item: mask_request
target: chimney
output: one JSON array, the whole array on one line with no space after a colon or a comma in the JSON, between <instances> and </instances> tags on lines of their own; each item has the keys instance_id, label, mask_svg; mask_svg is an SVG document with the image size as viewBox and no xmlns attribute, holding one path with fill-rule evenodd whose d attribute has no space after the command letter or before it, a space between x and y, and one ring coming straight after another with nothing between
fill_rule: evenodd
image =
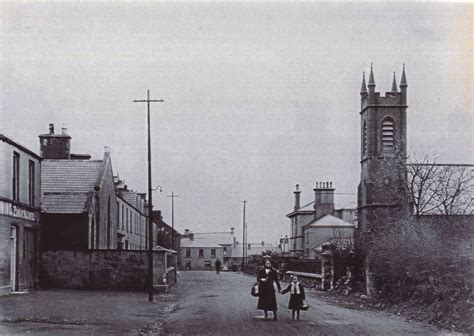
<instances>
[{"instance_id":1,"label":"chimney","mask_svg":"<svg viewBox=\"0 0 474 336\"><path fill-rule=\"evenodd\" d=\"M315 194L314 209L314 219L320 218L328 214L333 214L334 210L334 189L331 182L316 182L316 186L314 190Z\"/></svg>"},{"instance_id":2,"label":"chimney","mask_svg":"<svg viewBox=\"0 0 474 336\"><path fill-rule=\"evenodd\" d=\"M54 124L50 123L49 126L49 133L45 134L39 135L40 145L40 156L45 159L70 159L70 155L71 137L67 135L64 126L62 134L54 134Z\"/></svg>"},{"instance_id":3,"label":"chimney","mask_svg":"<svg viewBox=\"0 0 474 336\"><path fill-rule=\"evenodd\" d=\"M300 207L300 195L301 191L299 189L299 184L296 184L294 194L295 203L294 204L294 211L298 210Z\"/></svg>"}]
</instances>

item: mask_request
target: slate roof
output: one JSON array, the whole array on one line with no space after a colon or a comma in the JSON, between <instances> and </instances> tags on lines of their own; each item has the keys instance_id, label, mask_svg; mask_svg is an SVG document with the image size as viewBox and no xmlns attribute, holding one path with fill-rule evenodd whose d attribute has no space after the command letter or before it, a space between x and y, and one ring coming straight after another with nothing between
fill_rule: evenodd
<instances>
[{"instance_id":1,"label":"slate roof","mask_svg":"<svg viewBox=\"0 0 474 336\"><path fill-rule=\"evenodd\" d=\"M211 241L207 241L203 239L197 239L191 240L188 238L182 238L181 241L181 248L193 248L191 247L198 248L221 248L222 246L217 243Z\"/></svg>"},{"instance_id":2,"label":"slate roof","mask_svg":"<svg viewBox=\"0 0 474 336\"><path fill-rule=\"evenodd\" d=\"M298 209L296 210L294 210L286 215L288 217L290 217L298 213L305 213L314 212L314 201L304 205Z\"/></svg>"},{"instance_id":3,"label":"slate roof","mask_svg":"<svg viewBox=\"0 0 474 336\"><path fill-rule=\"evenodd\" d=\"M90 193L60 193L56 194L43 194L42 202L41 207L43 212L48 213L81 213L86 211L87 200Z\"/></svg>"},{"instance_id":4,"label":"slate roof","mask_svg":"<svg viewBox=\"0 0 474 336\"><path fill-rule=\"evenodd\" d=\"M182 238L181 243L181 247L200 247L204 248L215 247L222 247L225 245L233 245L234 236L229 232L215 232L211 233L193 233L194 237L192 241L188 238Z\"/></svg>"},{"instance_id":5,"label":"slate roof","mask_svg":"<svg viewBox=\"0 0 474 336\"><path fill-rule=\"evenodd\" d=\"M42 160L41 179L42 201L41 203L42 211L48 213L81 213L85 211L87 207L87 201L89 194L94 191L94 187L100 177L102 169L103 160Z\"/></svg>"},{"instance_id":6,"label":"slate roof","mask_svg":"<svg viewBox=\"0 0 474 336\"><path fill-rule=\"evenodd\" d=\"M313 227L355 227L355 225L335 216L328 214L311 222L304 227L308 227L306 228Z\"/></svg>"},{"instance_id":7,"label":"slate roof","mask_svg":"<svg viewBox=\"0 0 474 336\"><path fill-rule=\"evenodd\" d=\"M211 242L209 243L220 245L226 245L233 244L234 236L229 232L213 232L209 233L194 233L194 240Z\"/></svg>"},{"instance_id":8,"label":"slate roof","mask_svg":"<svg viewBox=\"0 0 474 336\"><path fill-rule=\"evenodd\" d=\"M121 192L121 197L125 200L130 204L137 208L138 207L137 200L137 193L131 191Z\"/></svg>"}]
</instances>

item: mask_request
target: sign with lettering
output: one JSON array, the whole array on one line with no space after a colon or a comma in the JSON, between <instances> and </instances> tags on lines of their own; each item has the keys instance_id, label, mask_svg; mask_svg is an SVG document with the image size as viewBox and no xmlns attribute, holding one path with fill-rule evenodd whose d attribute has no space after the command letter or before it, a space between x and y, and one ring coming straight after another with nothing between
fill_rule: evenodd
<instances>
[{"instance_id":1,"label":"sign with lettering","mask_svg":"<svg viewBox=\"0 0 474 336\"><path fill-rule=\"evenodd\" d=\"M33 221L39 221L39 212L26 209L25 208L8 202L2 201L0 201L0 215L2 215L23 219Z\"/></svg>"}]
</instances>

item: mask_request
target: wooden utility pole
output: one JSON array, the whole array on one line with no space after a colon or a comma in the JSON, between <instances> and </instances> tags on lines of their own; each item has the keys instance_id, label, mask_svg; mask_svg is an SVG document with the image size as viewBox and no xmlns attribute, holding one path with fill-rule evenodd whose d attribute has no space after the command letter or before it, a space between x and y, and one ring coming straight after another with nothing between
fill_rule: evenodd
<instances>
[{"instance_id":1,"label":"wooden utility pole","mask_svg":"<svg viewBox=\"0 0 474 336\"><path fill-rule=\"evenodd\" d=\"M247 201L245 199L243 202L242 200L243 206L243 221L242 226L243 230L242 237L242 272L244 267L245 262L246 248L246 205Z\"/></svg>"},{"instance_id":2,"label":"wooden utility pole","mask_svg":"<svg viewBox=\"0 0 474 336\"><path fill-rule=\"evenodd\" d=\"M147 99L143 100L134 100L134 102L139 103L147 102L147 120L148 142L148 261L147 270L148 300L153 303L153 290L154 292L153 283L153 214L152 191L152 182L151 159L151 139L150 116L150 103L160 102L164 102L164 100L150 100L150 90L147 90Z\"/></svg>"},{"instance_id":3,"label":"wooden utility pole","mask_svg":"<svg viewBox=\"0 0 474 336\"><path fill-rule=\"evenodd\" d=\"M171 195L168 195L166 196L171 198L171 219L172 227L171 244L171 249L174 250L174 198L180 197L178 196L180 195L175 195L173 191L172 190Z\"/></svg>"}]
</instances>

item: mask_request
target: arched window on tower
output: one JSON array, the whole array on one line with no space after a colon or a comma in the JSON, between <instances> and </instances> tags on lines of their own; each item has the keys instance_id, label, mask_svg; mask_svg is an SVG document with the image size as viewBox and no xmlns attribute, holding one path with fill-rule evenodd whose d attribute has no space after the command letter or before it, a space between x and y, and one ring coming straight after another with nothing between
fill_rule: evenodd
<instances>
[{"instance_id":1,"label":"arched window on tower","mask_svg":"<svg viewBox=\"0 0 474 336\"><path fill-rule=\"evenodd\" d=\"M362 138L363 136L362 143L363 141L362 146L363 154L367 154L367 145L368 147L367 140L367 124L365 120L364 119L363 128L362 133L363 131Z\"/></svg>"},{"instance_id":2,"label":"arched window on tower","mask_svg":"<svg viewBox=\"0 0 474 336\"><path fill-rule=\"evenodd\" d=\"M382 148L385 149L391 149L394 147L395 141L394 135L395 133L395 125L393 119L387 117L383 120L382 125Z\"/></svg>"}]
</instances>

